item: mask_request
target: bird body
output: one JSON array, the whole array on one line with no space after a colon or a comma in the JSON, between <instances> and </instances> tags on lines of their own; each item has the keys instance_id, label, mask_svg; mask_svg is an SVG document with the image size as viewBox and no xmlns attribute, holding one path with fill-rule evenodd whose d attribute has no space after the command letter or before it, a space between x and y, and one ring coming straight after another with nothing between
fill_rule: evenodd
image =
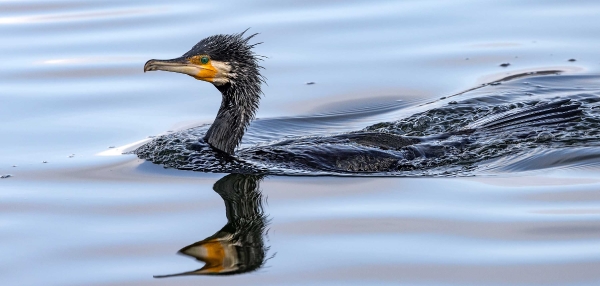
<instances>
[{"instance_id":1,"label":"bird body","mask_svg":"<svg viewBox=\"0 0 600 286\"><path fill-rule=\"evenodd\" d=\"M254 158L262 156L269 160L305 160L308 165L328 166L324 168L353 172L377 172L397 168L398 162L419 157L438 156L443 153L444 146L460 146L469 142L465 139L445 141L440 144L428 144L428 142L439 142L447 139L471 134L478 131L495 132L519 127L555 124L577 119L580 112L577 105L564 105L570 101L567 99L493 115L474 122L463 129L427 137L415 137L369 131L362 131L321 138L308 144L302 144L302 139L293 139L281 141L266 148L248 148L238 153L239 157ZM266 80L260 73L260 57L251 50L257 45L248 43L256 34L245 36L243 32L238 34L211 36L200 41L181 57L169 60L149 60L144 67L144 71L162 70L186 74L196 79L211 83L222 93L222 101L214 121L204 136L203 141L218 151L233 156L248 126L255 116L262 93L261 86ZM365 148L356 148L357 145Z\"/></svg>"}]
</instances>

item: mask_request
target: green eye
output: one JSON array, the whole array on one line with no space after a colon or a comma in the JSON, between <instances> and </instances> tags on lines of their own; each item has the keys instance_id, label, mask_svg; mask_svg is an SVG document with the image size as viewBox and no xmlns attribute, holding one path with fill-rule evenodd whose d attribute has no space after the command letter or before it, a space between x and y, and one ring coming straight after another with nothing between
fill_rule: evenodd
<instances>
[{"instance_id":1,"label":"green eye","mask_svg":"<svg viewBox=\"0 0 600 286\"><path fill-rule=\"evenodd\" d=\"M209 58L207 57L202 57L201 59L201 63L203 64L207 64L209 62Z\"/></svg>"}]
</instances>

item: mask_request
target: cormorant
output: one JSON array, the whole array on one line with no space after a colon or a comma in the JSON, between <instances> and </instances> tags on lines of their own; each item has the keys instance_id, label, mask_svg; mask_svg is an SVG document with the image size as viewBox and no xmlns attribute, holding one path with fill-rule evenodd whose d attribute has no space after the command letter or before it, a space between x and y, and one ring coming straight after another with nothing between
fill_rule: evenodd
<instances>
[{"instance_id":1,"label":"cormorant","mask_svg":"<svg viewBox=\"0 0 600 286\"><path fill-rule=\"evenodd\" d=\"M571 100L566 99L510 111L490 116L474 122L462 129L452 132L426 137L404 136L388 133L369 131L361 131L327 137L311 142L311 146L319 145L319 147L308 150L299 144L303 139L283 141L271 146L279 147L285 144L292 147L278 153L271 152L267 154L262 150L251 148L240 153L253 153L247 157L273 156L264 160L303 160L308 165L323 169L357 172L378 172L395 168L399 160L420 157L437 156L439 149L416 145L420 143L445 139L455 135L470 134L478 130L492 130L552 124L570 121L578 118L580 112L578 104L564 105ZM261 96L261 85L266 80L260 73L260 57L252 51L257 44L248 43L256 34L244 36L245 31L238 34L210 36L200 41L181 57L169 60L161 60L153 59L146 62L143 72L159 70L181 73L189 75L196 79L211 83L222 93L222 102L216 117L204 137L204 141L217 150L233 155L248 126L255 116ZM368 147L367 151L340 145L348 143ZM385 150L398 151L398 154L391 154ZM333 149L325 146L339 146Z\"/></svg>"}]
</instances>

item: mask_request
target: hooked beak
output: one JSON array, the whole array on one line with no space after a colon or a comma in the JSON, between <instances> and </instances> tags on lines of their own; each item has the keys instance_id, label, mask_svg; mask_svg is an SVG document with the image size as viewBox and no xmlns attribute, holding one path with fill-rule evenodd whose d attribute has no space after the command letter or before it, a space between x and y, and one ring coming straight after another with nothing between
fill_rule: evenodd
<instances>
[{"instance_id":1,"label":"hooked beak","mask_svg":"<svg viewBox=\"0 0 600 286\"><path fill-rule=\"evenodd\" d=\"M144 66L144 72L149 71L154 71L159 70L186 74L194 76L198 73L200 69L196 66L189 62L186 58L181 57L177 58L168 60L162 60L152 59L146 62Z\"/></svg>"},{"instance_id":2,"label":"hooked beak","mask_svg":"<svg viewBox=\"0 0 600 286\"><path fill-rule=\"evenodd\" d=\"M154 59L147 61L144 67L144 72L149 71L154 71L159 70L180 73L189 75L199 80L206 81L218 86L228 82L227 73L230 69L229 65L217 62L210 62L202 65L195 63L184 57L167 60L160 60ZM213 67L213 63L217 65Z\"/></svg>"}]
</instances>

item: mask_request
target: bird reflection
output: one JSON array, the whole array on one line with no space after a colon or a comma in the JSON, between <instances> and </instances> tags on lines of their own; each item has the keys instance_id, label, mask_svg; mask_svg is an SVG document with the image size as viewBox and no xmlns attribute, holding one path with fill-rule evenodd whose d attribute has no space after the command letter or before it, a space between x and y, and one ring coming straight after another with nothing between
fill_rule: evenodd
<instances>
[{"instance_id":1,"label":"bird reflection","mask_svg":"<svg viewBox=\"0 0 600 286\"><path fill-rule=\"evenodd\" d=\"M213 235L183 248L178 252L184 255L190 256L205 263L203 267L196 270L175 274L153 276L159 278L188 275L228 275L244 273L254 271L261 267L264 263L268 248L264 244L263 238L268 221L263 211L262 205L263 201L262 195L259 189L259 184L263 176L253 175L231 174L222 178L214 184L213 189L221 196L224 201L226 209L227 224Z\"/></svg>"}]
</instances>

